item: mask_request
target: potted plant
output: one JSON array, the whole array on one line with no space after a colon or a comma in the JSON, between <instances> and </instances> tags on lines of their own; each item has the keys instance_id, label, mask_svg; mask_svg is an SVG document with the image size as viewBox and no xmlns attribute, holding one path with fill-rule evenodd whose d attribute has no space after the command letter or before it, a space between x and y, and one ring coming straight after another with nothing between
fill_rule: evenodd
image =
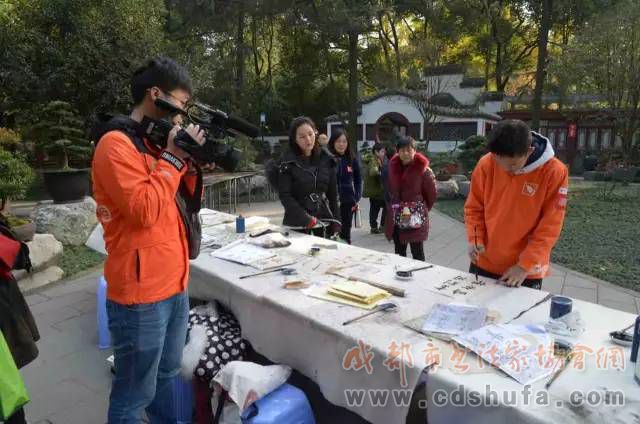
<instances>
[{"instance_id":1,"label":"potted plant","mask_svg":"<svg viewBox=\"0 0 640 424\"><path fill-rule=\"evenodd\" d=\"M21 136L19 132L4 127L0 127L0 148L6 151L10 152L14 152L22 150L23 145Z\"/></svg>"},{"instance_id":2,"label":"potted plant","mask_svg":"<svg viewBox=\"0 0 640 424\"><path fill-rule=\"evenodd\" d=\"M451 168L449 165L454 162L451 155L449 153L439 152L440 153L435 153L429 156L430 166L436 177L437 181L448 181L451 177L452 173L450 172Z\"/></svg>"},{"instance_id":3,"label":"potted plant","mask_svg":"<svg viewBox=\"0 0 640 424\"><path fill-rule=\"evenodd\" d=\"M449 174L450 175L456 174L458 171L458 164L454 162L450 162L445 164L443 169L445 173Z\"/></svg>"},{"instance_id":4,"label":"potted plant","mask_svg":"<svg viewBox=\"0 0 640 424\"><path fill-rule=\"evenodd\" d=\"M13 153L0 149L0 182L0 214L5 215L9 222L9 225L21 241L28 241L32 239L35 232L35 223L27 219L15 217L9 214L9 199L17 200L24 198L27 190L34 178L34 172L26 162L21 154L17 153Z\"/></svg>"},{"instance_id":5,"label":"potted plant","mask_svg":"<svg viewBox=\"0 0 640 424\"><path fill-rule=\"evenodd\" d=\"M487 152L486 147L487 141L486 137L480 135L476 135L468 138L459 148L460 152L458 156L458 160L464 169L465 172L470 174L472 172L480 158Z\"/></svg>"},{"instance_id":6,"label":"potted plant","mask_svg":"<svg viewBox=\"0 0 640 424\"><path fill-rule=\"evenodd\" d=\"M55 203L62 203L82 200L90 191L89 168L85 167L77 168L69 167L70 159L82 161L88 161L92 153L92 146L90 141L85 138L83 128L83 123L69 103L61 101L52 101L45 105L40 114L41 120L33 126L31 134L37 150L56 162L55 169L46 169L42 172L45 186Z\"/></svg>"},{"instance_id":7,"label":"potted plant","mask_svg":"<svg viewBox=\"0 0 640 424\"><path fill-rule=\"evenodd\" d=\"M594 154L591 152L587 152L585 155L583 162L583 167L585 172L591 172L596 170L598 166L598 157Z\"/></svg>"},{"instance_id":8,"label":"potted plant","mask_svg":"<svg viewBox=\"0 0 640 424\"><path fill-rule=\"evenodd\" d=\"M441 170L437 172L435 176L437 181L449 181L451 178L451 174L444 169L441 169Z\"/></svg>"}]
</instances>

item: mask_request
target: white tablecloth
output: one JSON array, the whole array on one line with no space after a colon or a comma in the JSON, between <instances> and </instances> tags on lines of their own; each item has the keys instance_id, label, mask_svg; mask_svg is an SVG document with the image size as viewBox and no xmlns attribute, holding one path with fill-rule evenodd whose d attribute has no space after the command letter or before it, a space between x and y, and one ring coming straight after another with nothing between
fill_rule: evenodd
<instances>
[{"instance_id":1,"label":"white tablecloth","mask_svg":"<svg viewBox=\"0 0 640 424\"><path fill-rule=\"evenodd\" d=\"M436 346L442 353L440 370L428 376L427 393L432 394L439 389L452 389L461 384L466 388L483 388L488 381L498 391L524 387L502 374L490 369L481 373L457 374L447 370L454 364L449 361L450 345L409 330L401 324L424 314L437 302L449 303L455 300L425 288L460 274L457 270L436 266L432 269L416 272L414 281L400 282L392 277L394 265L418 265L422 263L392 255L340 244L337 250L322 250L317 257L305 255L313 243L330 243L323 239L291 233L292 245L283 250L298 255L299 261L294 265L301 274L320 274L329 267L346 263L369 263L374 267L384 264L383 274L388 282L406 289L407 297L391 299L400 306L396 312L379 314L344 327L342 321L361 315L363 310L311 298L298 291L282 289L284 277L278 273L244 279L237 278L256 271L252 268L214 258L206 250L192 263L190 296L202 299L217 299L230 308L239 320L244 335L257 350L273 361L290 365L316 382L329 401L352 410L373 423L404 423L408 409L409 398L394 400L392 392L385 407L377 406L366 395L362 402L348 403L345 390L394 390L401 396L414 388L426 368L432 365L433 358L427 357L425 350ZM434 407L430 399L429 416L431 422L457 422L478 417L494 422L514 419L537 422L552 421L554 416L578 415L566 406L550 412L524 406L510 407L501 403L499 408ZM541 299L546 293L525 288L513 289L489 283L486 288L465 300L469 303L483 305L499 312L500 322L506 322ZM585 341L606 341L605 333L630 323L634 317L629 314L577 301L576 307L584 308L589 327ZM575 380L576 387L585 388L596 381L606 381L609 386L620 385L635 398L640 390L633 381L631 368L628 364L624 372L608 372L601 380L588 369L584 378L576 379L563 375L552 385L551 392L555 397ZM358 346L360 340L365 346L364 354L373 354L369 369L345 369L343 362L346 353ZM543 322L548 314L548 302L520 317L517 322ZM388 359L397 359L404 371L394 369ZM356 366L363 355L358 355L351 364ZM630 349L626 349L627 362Z\"/></svg>"},{"instance_id":2,"label":"white tablecloth","mask_svg":"<svg viewBox=\"0 0 640 424\"><path fill-rule=\"evenodd\" d=\"M207 300L219 300L233 311L242 326L243 334L257 350L273 361L288 364L315 381L329 401L352 410L373 423L389 424L405 422L409 398L387 398L386 406L377 406L365 397L360 404L348 404L344 390L395 390L401 395L414 388L417 382L426 376L428 417L430 423L548 423L640 423L640 385L634 381L629 347L622 349L625 365L602 369L603 354L610 354L615 346L609 341L608 332L628 326L636 319L634 315L574 299L574 310L580 311L588 329L577 341L593 352L586 356L585 370L566 369L547 392L543 389L545 380L531 385L527 395L523 394L524 387L502 373L491 368L478 369L476 355L468 353L464 363L472 365L467 373L454 372L457 362L451 360L452 346L409 330L401 324L424 314L437 302L447 303L459 301L425 289L461 273L457 270L436 266L432 269L417 272L414 281L400 282L393 278L393 266L424 264L396 256L340 244L337 250L323 250L315 259L304 255L314 242L326 244L327 240L291 233L292 246L284 249L298 254L301 259L295 266L304 274L320 274L330 267L347 262L385 264L383 276L389 282L406 289L407 297L391 299L400 306L396 312L376 315L347 326L340 325L346 320L362 314L362 310L307 297L300 292L282 289L283 275L273 274L240 280L238 276L255 272L252 268L213 258L206 249L192 262L190 296ZM507 322L534 304L547 293L525 288L512 289L490 283L487 288L464 300L498 312L501 322ZM624 406L571 406L567 404L573 390L584 393L623 392L625 402ZM435 405L433 395L475 393L473 405L487 395L487 386L496 393L487 396L497 406ZM365 353L373 354L370 370L343 369L345 353L357 346L359 341L366 343ZM412 362L405 354L406 378L403 382L399 369L390 371L383 362L389 358L390 346L394 341L400 349L403 343L409 346ZM549 301L523 314L515 323L544 323L548 317ZM208 223L233 221L234 216L204 209L202 214L214 214L205 219ZM432 352L435 347L440 354L440 365L434 373L422 373L426 369L432 369L433 359L426 357L425 348ZM220 237L220 229L205 225L202 232L227 241L237 239L235 233ZM89 246L99 251L105 251L99 226ZM525 404L525 400L534 399L547 393L551 406Z\"/></svg>"},{"instance_id":3,"label":"white tablecloth","mask_svg":"<svg viewBox=\"0 0 640 424\"><path fill-rule=\"evenodd\" d=\"M580 348L584 353L584 370L578 370L575 358L546 391L544 387L547 378L531 385L528 394L524 394L525 386L489 367L483 372L454 373L449 370L440 370L427 376L428 419L430 423L453 422L457 423L472 422L477 424L488 423L557 423L567 424L576 423L640 423L640 386L633 378L635 364L630 362L630 348L623 348L624 364L612 362L613 352L619 347L609 341L608 332L623 328L635 321L634 315L574 299L573 310L579 311L586 324L587 331L571 342L585 346ZM440 391L438 400L442 400L445 392L450 399L454 392L466 393L465 399L473 399L469 392L475 392L477 397L484 400L488 395L490 389L498 393L499 407L483 407L455 404L434 406L434 393ZM591 396L596 403L606 391L623 393L625 405L601 405L584 402L572 407L569 402L574 391L574 396L584 397ZM522 324L543 323L547 321L549 313L549 301L528 312L514 322ZM514 398L518 404L508 405ZM531 402L539 398L541 403ZM503 398L505 393L512 397ZM472 355L474 363L477 357ZM580 397L573 399L580 402Z\"/></svg>"}]
</instances>

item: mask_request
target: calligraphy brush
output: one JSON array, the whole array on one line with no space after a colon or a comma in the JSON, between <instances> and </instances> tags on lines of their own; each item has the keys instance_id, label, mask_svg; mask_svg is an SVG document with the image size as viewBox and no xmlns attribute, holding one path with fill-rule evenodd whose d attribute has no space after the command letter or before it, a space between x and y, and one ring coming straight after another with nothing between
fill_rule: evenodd
<instances>
[{"instance_id":1,"label":"calligraphy brush","mask_svg":"<svg viewBox=\"0 0 640 424\"><path fill-rule=\"evenodd\" d=\"M477 256L478 255L479 255L478 249L477 232L477 225L474 225L474 242L476 253L475 275L475 281L478 282L478 268L477 261L478 263Z\"/></svg>"}]
</instances>

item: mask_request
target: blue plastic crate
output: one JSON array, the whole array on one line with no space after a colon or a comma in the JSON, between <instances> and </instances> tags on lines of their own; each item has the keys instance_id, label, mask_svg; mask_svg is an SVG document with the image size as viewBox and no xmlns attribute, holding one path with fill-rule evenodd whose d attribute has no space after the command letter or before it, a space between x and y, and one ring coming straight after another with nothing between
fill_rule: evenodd
<instances>
[{"instance_id":1,"label":"blue plastic crate","mask_svg":"<svg viewBox=\"0 0 640 424\"><path fill-rule=\"evenodd\" d=\"M304 392L293 386L288 384L284 384L258 401L257 401L244 411L242 415L242 422L245 424L315 424L313 412Z\"/></svg>"}]
</instances>

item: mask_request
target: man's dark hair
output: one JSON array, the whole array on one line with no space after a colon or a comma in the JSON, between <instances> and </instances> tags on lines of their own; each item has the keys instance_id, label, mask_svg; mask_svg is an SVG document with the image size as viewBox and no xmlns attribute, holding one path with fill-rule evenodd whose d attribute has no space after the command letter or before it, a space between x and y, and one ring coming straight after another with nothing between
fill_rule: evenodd
<instances>
[{"instance_id":1,"label":"man's dark hair","mask_svg":"<svg viewBox=\"0 0 640 424\"><path fill-rule=\"evenodd\" d=\"M333 130L328 142L328 146L329 150L335 156L339 156L335 148L335 143L339 138L343 136L347 137L346 132L342 129L338 128L338 129ZM344 155L347 159L350 164L355 158L355 154L354 156L347 139L347 145L346 150Z\"/></svg>"},{"instance_id":2,"label":"man's dark hair","mask_svg":"<svg viewBox=\"0 0 640 424\"><path fill-rule=\"evenodd\" d=\"M316 134L316 137L312 153L315 154L320 151L320 146L317 139L318 134L316 125L311 118L304 116L299 116L301 117L294 118L290 125L289 134L289 147L297 156L302 155L302 151L298 145L296 139L297 129L303 125L309 125L313 130Z\"/></svg>"},{"instance_id":3,"label":"man's dark hair","mask_svg":"<svg viewBox=\"0 0 640 424\"><path fill-rule=\"evenodd\" d=\"M131 80L131 94L133 99L134 105L140 104L144 98L147 90L155 86L167 93L177 89L182 89L186 91L190 94L192 90L191 83L187 70L181 65L169 58L165 57L156 57L151 59L144 65L138 68L134 73Z\"/></svg>"},{"instance_id":4,"label":"man's dark hair","mask_svg":"<svg viewBox=\"0 0 640 424\"><path fill-rule=\"evenodd\" d=\"M514 157L521 157L527 154L532 143L531 131L528 125L524 122L520 120L504 120L497 123L488 136L488 143L487 147L489 151L499 156Z\"/></svg>"}]
</instances>

